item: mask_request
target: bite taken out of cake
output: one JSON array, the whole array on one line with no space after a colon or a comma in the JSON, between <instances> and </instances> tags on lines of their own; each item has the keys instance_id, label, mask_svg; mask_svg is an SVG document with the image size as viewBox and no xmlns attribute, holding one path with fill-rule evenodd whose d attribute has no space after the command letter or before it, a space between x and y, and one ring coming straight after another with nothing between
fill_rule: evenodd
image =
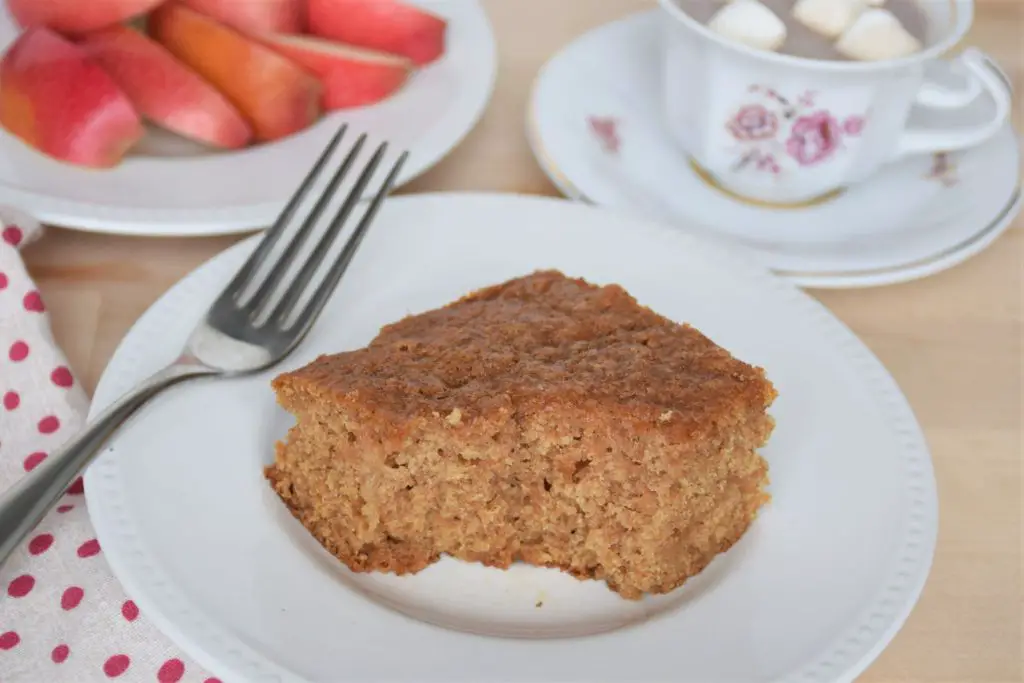
<instances>
[{"instance_id":1,"label":"bite taken out of cake","mask_svg":"<svg viewBox=\"0 0 1024 683\"><path fill-rule=\"evenodd\" d=\"M739 361L694 328L668 320L640 304L618 285L599 287L549 270L475 292L449 305L390 324L364 349L324 356L272 381L279 403L298 419L265 472L275 491L305 528L330 552L354 571L418 572L445 555L504 569L516 561L561 569L577 577L602 580L627 599L671 591L702 570L743 536L767 500L768 466L757 450L765 444L775 424L767 412L777 393L761 369Z\"/></svg>"}]
</instances>

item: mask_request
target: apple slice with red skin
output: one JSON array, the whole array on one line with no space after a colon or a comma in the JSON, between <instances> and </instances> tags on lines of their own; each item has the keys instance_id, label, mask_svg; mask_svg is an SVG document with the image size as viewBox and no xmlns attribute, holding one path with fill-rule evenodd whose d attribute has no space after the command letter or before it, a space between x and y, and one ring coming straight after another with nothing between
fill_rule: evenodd
<instances>
[{"instance_id":1,"label":"apple slice with red skin","mask_svg":"<svg viewBox=\"0 0 1024 683\"><path fill-rule=\"evenodd\" d=\"M276 140L304 129L318 120L322 112L321 102L322 86L317 78L278 53L235 30L179 4L172 3L161 6L149 16L148 25L150 34L173 54L219 90L242 114L252 127L255 140L263 142Z\"/></svg>"},{"instance_id":2,"label":"apple slice with red skin","mask_svg":"<svg viewBox=\"0 0 1024 683\"><path fill-rule=\"evenodd\" d=\"M235 28L247 34L283 33L288 34L301 33L304 28L304 0L181 0L185 6L210 17L225 25Z\"/></svg>"},{"instance_id":3,"label":"apple slice with red skin","mask_svg":"<svg viewBox=\"0 0 1024 683\"><path fill-rule=\"evenodd\" d=\"M402 87L412 73L414 66L410 60L395 55L367 50L312 37L275 35L262 38L267 45L319 78L324 86L323 106L328 111L371 105L384 100Z\"/></svg>"},{"instance_id":4,"label":"apple slice with red skin","mask_svg":"<svg viewBox=\"0 0 1024 683\"><path fill-rule=\"evenodd\" d=\"M26 28L30 27L45 26L59 33L72 35L85 33L125 22L133 18L147 14L165 0L6 0L8 9L19 25Z\"/></svg>"},{"instance_id":5,"label":"apple slice with red skin","mask_svg":"<svg viewBox=\"0 0 1024 683\"><path fill-rule=\"evenodd\" d=\"M314 35L354 46L404 56L420 66L430 63L441 57L445 50L447 23L444 19L424 9L396 0L310 0L307 7L309 32Z\"/></svg>"},{"instance_id":6,"label":"apple slice with red skin","mask_svg":"<svg viewBox=\"0 0 1024 683\"><path fill-rule=\"evenodd\" d=\"M221 93L155 41L133 29L123 26L117 26L87 35L80 44L92 60L106 71L128 97L140 114L156 124L181 136L219 148L234 149L244 147L252 139L252 130L240 113Z\"/></svg>"},{"instance_id":7,"label":"apple slice with red skin","mask_svg":"<svg viewBox=\"0 0 1024 683\"><path fill-rule=\"evenodd\" d=\"M27 29L9 48L0 62L0 125L27 144L55 159L91 168L109 168L118 164L130 148L140 140L144 132L140 117L126 95L102 68L90 60L84 50L44 26Z\"/></svg>"}]
</instances>

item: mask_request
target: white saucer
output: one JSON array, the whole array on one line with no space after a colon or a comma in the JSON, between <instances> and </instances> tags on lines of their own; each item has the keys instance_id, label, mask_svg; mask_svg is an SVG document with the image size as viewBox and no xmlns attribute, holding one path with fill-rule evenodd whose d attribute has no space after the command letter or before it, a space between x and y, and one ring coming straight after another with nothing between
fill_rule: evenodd
<instances>
[{"instance_id":1,"label":"white saucer","mask_svg":"<svg viewBox=\"0 0 1024 683\"><path fill-rule=\"evenodd\" d=\"M888 167L873 179L820 204L792 209L764 207L735 198L706 181L664 131L658 86L660 11L639 13L589 32L561 51L542 70L535 84L528 113L528 136L539 163L562 192L572 198L636 213L744 248L767 267L802 286L824 288L865 287L903 282L930 275L958 264L989 246L1010 224L1021 208L1020 161L1017 138L1010 124L988 144L967 152L911 159ZM945 62L932 67L937 78L956 79ZM963 116L982 115L990 103L982 98Z\"/></svg>"},{"instance_id":2,"label":"white saucer","mask_svg":"<svg viewBox=\"0 0 1024 683\"><path fill-rule=\"evenodd\" d=\"M840 683L853 680L885 647L911 611L929 572L937 534L937 494L928 448L907 401L879 361L840 321L800 289L719 245L631 217L569 201L509 195L425 194L388 199L322 317L295 354L274 370L243 378L186 384L166 392L125 425L85 476L90 515L112 570L150 619L214 675L226 681L294 683L662 683ZM507 571L445 558L416 575L354 574L321 548L273 495L261 472L293 420L275 404L270 379L319 356L365 345L385 323L447 303L469 291L543 268L554 268L601 284L619 283L645 304L674 320L690 322L740 358L763 367L780 392L771 410L778 425L763 453L770 466L772 500L741 541L679 590L635 602L624 600L598 581L579 581L557 570L515 565ZM93 416L141 379L175 358L191 327L256 244L253 237L223 252L176 284L138 320L119 346L96 389Z\"/></svg>"},{"instance_id":3,"label":"white saucer","mask_svg":"<svg viewBox=\"0 0 1024 683\"><path fill-rule=\"evenodd\" d=\"M100 172L56 162L30 148L0 129L0 202L21 208L42 222L82 230L133 235L194 236L247 232L270 225L342 121L350 124L349 142L365 131L370 137L356 166L366 162L380 141L389 141L390 148L371 187L376 186L404 148L411 152L397 183L402 185L435 165L451 151L475 125L493 92L497 67L496 42L487 16L477 0L414 0L448 19L447 52L441 59L417 72L401 91L377 105L332 113L305 131L279 141L234 152L213 152L168 134L153 133L118 167ZM0 48L5 48L20 32L7 10L0 4Z\"/></svg>"}]
</instances>

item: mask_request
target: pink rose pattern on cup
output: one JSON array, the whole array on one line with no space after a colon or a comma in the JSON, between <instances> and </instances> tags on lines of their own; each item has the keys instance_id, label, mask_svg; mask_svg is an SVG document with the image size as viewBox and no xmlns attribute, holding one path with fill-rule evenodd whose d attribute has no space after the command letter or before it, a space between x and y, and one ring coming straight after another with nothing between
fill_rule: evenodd
<instances>
[{"instance_id":1,"label":"pink rose pattern on cup","mask_svg":"<svg viewBox=\"0 0 1024 683\"><path fill-rule=\"evenodd\" d=\"M729 130L737 140L760 140L774 138L778 131L779 125L778 116L759 103L742 107L728 125Z\"/></svg>"},{"instance_id":2,"label":"pink rose pattern on cup","mask_svg":"<svg viewBox=\"0 0 1024 683\"><path fill-rule=\"evenodd\" d=\"M825 110L819 110L810 115L798 118L791 128L790 136L786 143L786 152L802 166L809 166L817 164L831 157L839 147L842 133L846 128L845 123L841 128L837 120Z\"/></svg>"},{"instance_id":3,"label":"pink rose pattern on cup","mask_svg":"<svg viewBox=\"0 0 1024 683\"><path fill-rule=\"evenodd\" d=\"M787 166L799 168L815 166L831 159L843 148L844 140L861 136L866 124L864 116L850 115L841 119L828 110L816 106L816 93L808 90L791 100L772 88L760 85L751 85L747 91L763 101L743 105L726 123L726 128L738 145L737 159L731 170L738 171L748 168L778 176L787 171Z\"/></svg>"},{"instance_id":4,"label":"pink rose pattern on cup","mask_svg":"<svg viewBox=\"0 0 1024 683\"><path fill-rule=\"evenodd\" d=\"M836 150L839 144L823 145L823 139L838 140L840 136L837 132L838 121L826 112L820 111L812 115L798 118L787 141L787 153L792 146L794 159L807 158L808 150L815 149L816 162L824 160ZM775 139L779 126L779 116L762 105L747 105L741 109L727 126L737 140L748 141ZM587 125L605 152L614 155L618 154L622 141L618 131L620 121L613 116L587 116ZM783 169L778 157L774 153L752 148L744 153L734 167L734 171L749 166L759 171L780 175ZM958 182L956 162L946 153L938 153L932 156L931 168L925 176L926 180L936 180L946 187L955 186ZM841 134L850 137L860 136L866 122L861 116L849 116L841 124ZM797 100L802 108L814 107L813 93L806 93ZM819 125L818 132L806 132L811 126L808 120ZM824 136L821 132L823 128L829 132ZM801 138L800 143L793 140L797 137Z\"/></svg>"}]
</instances>

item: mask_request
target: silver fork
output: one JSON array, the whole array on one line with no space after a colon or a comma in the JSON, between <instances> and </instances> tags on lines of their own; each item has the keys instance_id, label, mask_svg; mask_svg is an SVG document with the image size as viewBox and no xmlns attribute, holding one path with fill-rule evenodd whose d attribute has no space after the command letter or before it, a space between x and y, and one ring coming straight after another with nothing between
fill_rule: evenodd
<instances>
[{"instance_id":1,"label":"silver fork","mask_svg":"<svg viewBox=\"0 0 1024 683\"><path fill-rule=\"evenodd\" d=\"M272 249L282 240L311 187L327 167L347 128L340 128L273 225L193 331L178 359L127 393L97 417L84 431L49 457L0 497L0 565L4 562L92 460L110 436L148 400L165 389L184 380L201 377L231 377L265 370L285 358L309 332L346 270L381 205L393 185L408 153L404 151L392 168L378 193L373 197L353 233L320 280L313 278L361 198L385 154L387 143L380 144L296 275L288 277L289 271L364 145L367 136L361 135L328 182L321 196L280 254L271 262ZM311 291L308 301L299 305Z\"/></svg>"}]
</instances>

